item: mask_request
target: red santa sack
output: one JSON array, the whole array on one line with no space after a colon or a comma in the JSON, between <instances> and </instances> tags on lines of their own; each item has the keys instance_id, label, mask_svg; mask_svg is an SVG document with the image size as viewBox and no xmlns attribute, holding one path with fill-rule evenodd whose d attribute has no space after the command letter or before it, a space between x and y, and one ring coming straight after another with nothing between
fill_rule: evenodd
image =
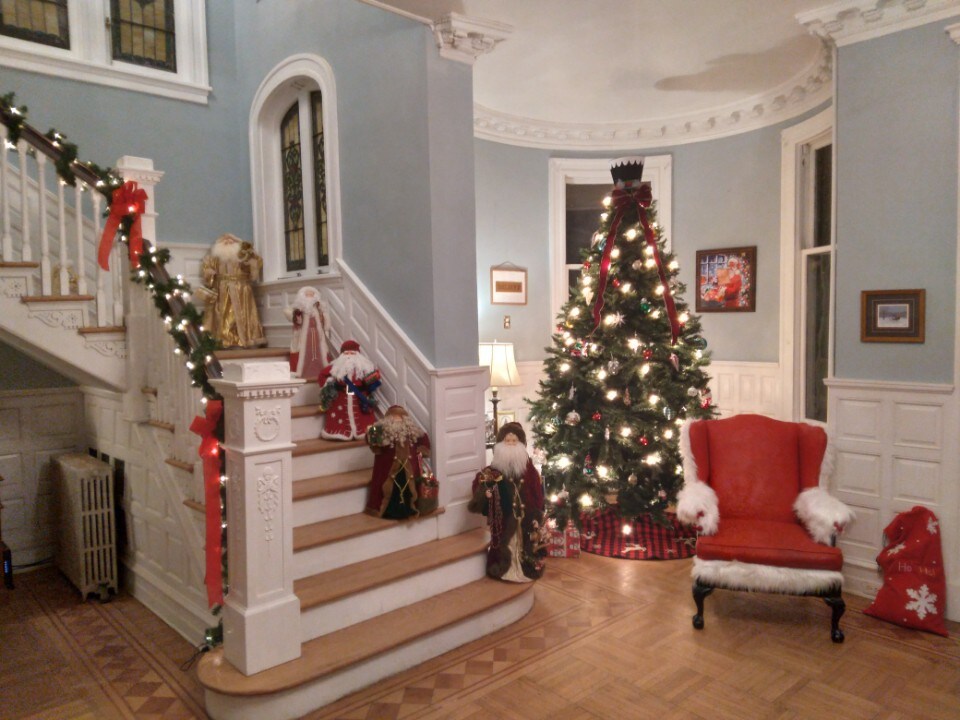
<instances>
[{"instance_id":1,"label":"red santa sack","mask_svg":"<svg viewBox=\"0 0 960 720\"><path fill-rule=\"evenodd\" d=\"M924 507L916 506L912 510L898 514L883 531L887 544L877 557L877 562L884 574L884 581L874 601L864 612L869 615L900 625L947 636L944 615L946 604L946 583L943 564L939 522L933 512Z\"/></svg>"}]
</instances>

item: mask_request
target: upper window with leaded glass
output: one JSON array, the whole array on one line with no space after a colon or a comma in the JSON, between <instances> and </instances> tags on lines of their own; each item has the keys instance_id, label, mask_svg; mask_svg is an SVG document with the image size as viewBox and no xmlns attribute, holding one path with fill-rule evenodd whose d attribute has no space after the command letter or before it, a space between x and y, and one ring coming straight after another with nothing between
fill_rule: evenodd
<instances>
[{"instance_id":1,"label":"upper window with leaded glass","mask_svg":"<svg viewBox=\"0 0 960 720\"><path fill-rule=\"evenodd\" d=\"M174 16L174 0L111 0L111 25L112 55L114 59L169 71L176 72L176 42Z\"/></svg>"},{"instance_id":2,"label":"upper window with leaded glass","mask_svg":"<svg viewBox=\"0 0 960 720\"><path fill-rule=\"evenodd\" d=\"M0 34L32 42L63 48L70 48L70 33L67 0L0 0Z\"/></svg>"}]
</instances>

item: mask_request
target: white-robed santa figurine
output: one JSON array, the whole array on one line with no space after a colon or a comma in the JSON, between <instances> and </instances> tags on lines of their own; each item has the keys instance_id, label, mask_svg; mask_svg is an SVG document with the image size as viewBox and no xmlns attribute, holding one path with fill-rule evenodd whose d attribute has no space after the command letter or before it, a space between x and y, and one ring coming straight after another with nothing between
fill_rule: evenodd
<instances>
[{"instance_id":1,"label":"white-robed santa figurine","mask_svg":"<svg viewBox=\"0 0 960 720\"><path fill-rule=\"evenodd\" d=\"M331 360L328 343L329 326L326 307L321 297L320 291L313 287L302 287L298 292L293 304L284 310L285 317L293 323L293 334L291 342L290 363L291 372L300 378L315 378Z\"/></svg>"},{"instance_id":2,"label":"white-robed santa figurine","mask_svg":"<svg viewBox=\"0 0 960 720\"><path fill-rule=\"evenodd\" d=\"M379 371L370 360L360 353L360 346L356 341L348 340L341 345L339 356L321 371L318 380L320 387L320 411L326 413L321 437L326 439L343 440L362 439L367 430L376 420L373 394L381 383Z\"/></svg>"}]
</instances>

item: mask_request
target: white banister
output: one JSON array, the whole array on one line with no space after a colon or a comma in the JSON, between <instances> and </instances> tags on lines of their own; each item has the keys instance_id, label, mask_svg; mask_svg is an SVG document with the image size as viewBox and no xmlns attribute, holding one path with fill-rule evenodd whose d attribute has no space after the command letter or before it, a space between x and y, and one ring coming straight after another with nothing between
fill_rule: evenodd
<instances>
[{"instance_id":1,"label":"white banister","mask_svg":"<svg viewBox=\"0 0 960 720\"><path fill-rule=\"evenodd\" d=\"M28 144L21 139L18 144L20 183L21 225L21 258L23 262L32 262L32 252L30 242L30 220L28 196L27 190L28 186L27 159Z\"/></svg>"},{"instance_id":2,"label":"white banister","mask_svg":"<svg viewBox=\"0 0 960 720\"><path fill-rule=\"evenodd\" d=\"M230 564L229 592L224 603L224 656L247 676L297 658L301 653L300 603L293 591L292 447L291 398L304 380L291 377L288 362L244 360L224 362L223 380L211 380L224 399L225 447L228 479L226 485L228 555Z\"/></svg>"},{"instance_id":3,"label":"white banister","mask_svg":"<svg viewBox=\"0 0 960 720\"><path fill-rule=\"evenodd\" d=\"M2 249L2 260L8 262L14 262L12 236L10 230L10 206L9 197L10 193L8 164L8 150L14 146L8 146L8 131L5 124L0 123L0 151L2 155L0 165L0 190L2 190L2 206L0 206L0 213L2 213L2 241L0 241L0 249Z\"/></svg>"},{"instance_id":4,"label":"white banister","mask_svg":"<svg viewBox=\"0 0 960 720\"><path fill-rule=\"evenodd\" d=\"M47 159L43 153L36 153L37 172L39 227L41 251L41 291L43 296L48 296L52 294L52 269L50 257L47 211L47 195L45 189L45 182Z\"/></svg>"},{"instance_id":5,"label":"white banister","mask_svg":"<svg viewBox=\"0 0 960 720\"><path fill-rule=\"evenodd\" d=\"M58 204L59 261L59 269L57 283L60 296L70 295L69 260L67 246L66 219L65 195L64 188L66 183L59 177L57 182Z\"/></svg>"},{"instance_id":6,"label":"white banister","mask_svg":"<svg viewBox=\"0 0 960 720\"><path fill-rule=\"evenodd\" d=\"M108 272L102 269L98 264L96 269L97 285L96 301L97 323L99 327L114 325L112 309L109 304L108 295ZM102 198L99 192L91 187L92 215L94 237L99 238L101 231L101 208Z\"/></svg>"},{"instance_id":7,"label":"white banister","mask_svg":"<svg viewBox=\"0 0 960 720\"><path fill-rule=\"evenodd\" d=\"M78 294L83 295L87 295L87 283L85 257L85 241L83 231L84 222L83 207L83 196L86 185L82 181L77 180L75 186L75 210L74 214L75 224L75 233L77 252L77 259L76 270L78 278Z\"/></svg>"}]
</instances>

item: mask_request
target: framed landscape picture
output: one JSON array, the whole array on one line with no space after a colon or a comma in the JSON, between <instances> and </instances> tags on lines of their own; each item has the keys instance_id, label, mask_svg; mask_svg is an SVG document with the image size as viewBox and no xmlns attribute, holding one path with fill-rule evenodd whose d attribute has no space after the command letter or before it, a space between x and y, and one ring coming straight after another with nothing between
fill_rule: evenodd
<instances>
[{"instance_id":1,"label":"framed landscape picture","mask_svg":"<svg viewBox=\"0 0 960 720\"><path fill-rule=\"evenodd\" d=\"M925 289L912 289L908 290L891 290L861 291L861 342L869 342L923 343L925 339Z\"/></svg>"},{"instance_id":2,"label":"framed landscape picture","mask_svg":"<svg viewBox=\"0 0 960 720\"><path fill-rule=\"evenodd\" d=\"M695 308L698 313L709 312L754 312L756 308L756 246L696 251L696 297Z\"/></svg>"}]
</instances>

